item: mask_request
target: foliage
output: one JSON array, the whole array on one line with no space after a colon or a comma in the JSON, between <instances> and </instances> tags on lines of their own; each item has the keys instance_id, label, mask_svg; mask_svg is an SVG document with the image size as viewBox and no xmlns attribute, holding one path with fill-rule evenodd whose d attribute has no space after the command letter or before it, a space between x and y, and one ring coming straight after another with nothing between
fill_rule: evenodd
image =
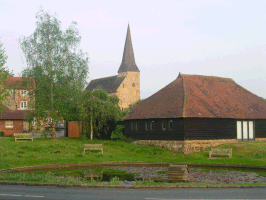
<instances>
[{"instance_id":1,"label":"foliage","mask_svg":"<svg viewBox=\"0 0 266 200\"><path fill-rule=\"evenodd\" d=\"M56 136L55 129L55 125L58 121L63 119L68 120L72 118L75 113L75 108L80 99L83 90L86 83L88 72L88 59L87 54L82 52L79 48L81 38L76 27L77 23L73 21L71 24L65 31L61 30L61 22L53 15L40 9L36 16L37 20L36 24L36 28L33 34L27 37L20 38L20 46L26 59L27 67L23 72L24 77L34 77L36 87L30 94L32 98L31 106L35 108L33 115L36 119L38 121L49 119L52 129L52 137L54 140Z\"/></svg>"},{"instance_id":2,"label":"foliage","mask_svg":"<svg viewBox=\"0 0 266 200\"><path fill-rule=\"evenodd\" d=\"M112 186L113 185L119 185L120 184L119 179L120 178L116 176L114 177L110 180Z\"/></svg>"},{"instance_id":3,"label":"foliage","mask_svg":"<svg viewBox=\"0 0 266 200\"><path fill-rule=\"evenodd\" d=\"M105 133L107 128L106 125L109 120L117 121L122 118L121 117L121 111L118 105L119 101L118 97L116 96L109 96L108 93L100 88L97 88L92 91L88 90L84 91L83 97L80 105L79 106L80 119L83 123L82 122L83 130L83 134L84 134L88 137L90 136L91 140L93 140L93 134L95 130L97 136L100 136L100 133L103 129Z\"/></svg>"},{"instance_id":4,"label":"foliage","mask_svg":"<svg viewBox=\"0 0 266 200\"><path fill-rule=\"evenodd\" d=\"M124 128L124 126L122 125L117 125L115 130L112 132L111 139L115 139L126 140L126 137L123 135L122 131Z\"/></svg>"},{"instance_id":5,"label":"foliage","mask_svg":"<svg viewBox=\"0 0 266 200\"><path fill-rule=\"evenodd\" d=\"M0 112L3 112L4 110L3 104L9 105L7 104L9 104L7 100L10 95L9 90L10 90L10 86L8 85L7 81L6 81L8 77L13 76L13 72L9 72L8 68L3 66L7 63L6 62L8 57L7 56L3 47L3 45L0 40L0 85L3 86L3 85L6 87L0 87Z\"/></svg>"},{"instance_id":6,"label":"foliage","mask_svg":"<svg viewBox=\"0 0 266 200\"><path fill-rule=\"evenodd\" d=\"M130 111L130 109L132 109L142 101L143 100L139 100L133 104L129 107L124 109L122 113L122 116L125 117Z\"/></svg>"},{"instance_id":7,"label":"foliage","mask_svg":"<svg viewBox=\"0 0 266 200\"><path fill-rule=\"evenodd\" d=\"M41 133L41 138L47 139L48 136L51 135L50 131L48 130L43 130Z\"/></svg>"},{"instance_id":8,"label":"foliage","mask_svg":"<svg viewBox=\"0 0 266 200\"><path fill-rule=\"evenodd\" d=\"M0 131L0 137L4 137L5 135L6 134L2 131Z\"/></svg>"}]
</instances>

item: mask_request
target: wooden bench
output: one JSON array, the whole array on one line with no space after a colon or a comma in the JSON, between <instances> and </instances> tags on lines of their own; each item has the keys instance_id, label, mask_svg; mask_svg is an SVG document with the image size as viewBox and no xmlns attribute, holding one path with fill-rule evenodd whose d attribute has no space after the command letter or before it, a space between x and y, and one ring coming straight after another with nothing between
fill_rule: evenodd
<instances>
[{"instance_id":1,"label":"wooden bench","mask_svg":"<svg viewBox=\"0 0 266 200\"><path fill-rule=\"evenodd\" d=\"M213 149L213 147L209 153L209 158L212 158L213 155L222 156L228 156L230 159L232 156L232 148L226 149L221 149L217 148Z\"/></svg>"},{"instance_id":2,"label":"wooden bench","mask_svg":"<svg viewBox=\"0 0 266 200\"><path fill-rule=\"evenodd\" d=\"M84 154L86 150L101 150L103 154L103 144L84 144Z\"/></svg>"},{"instance_id":3,"label":"wooden bench","mask_svg":"<svg viewBox=\"0 0 266 200\"><path fill-rule=\"evenodd\" d=\"M14 135L15 139L15 143L17 140L32 140L33 143L33 138L32 133L15 133Z\"/></svg>"}]
</instances>

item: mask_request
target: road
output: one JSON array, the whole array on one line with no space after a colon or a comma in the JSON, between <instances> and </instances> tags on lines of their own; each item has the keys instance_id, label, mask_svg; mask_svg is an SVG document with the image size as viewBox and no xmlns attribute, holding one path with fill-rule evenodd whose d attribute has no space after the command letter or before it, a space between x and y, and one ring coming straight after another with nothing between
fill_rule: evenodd
<instances>
[{"instance_id":1,"label":"road","mask_svg":"<svg viewBox=\"0 0 266 200\"><path fill-rule=\"evenodd\" d=\"M266 199L266 188L253 188L213 189L170 189L166 190L162 189L158 190L141 190L119 189L81 189L63 188L43 187L21 186L0 186L0 200L36 200L34 199L42 200L48 199L61 200L74 200L76 199L81 200L85 199L92 200L134 200L165 200L188 199Z\"/></svg>"}]
</instances>

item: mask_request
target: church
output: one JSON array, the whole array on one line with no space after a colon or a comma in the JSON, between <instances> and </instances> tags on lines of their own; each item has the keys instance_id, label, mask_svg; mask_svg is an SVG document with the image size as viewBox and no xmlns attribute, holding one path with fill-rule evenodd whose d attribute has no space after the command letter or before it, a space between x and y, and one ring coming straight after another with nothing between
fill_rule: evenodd
<instances>
[{"instance_id":1,"label":"church","mask_svg":"<svg viewBox=\"0 0 266 200\"><path fill-rule=\"evenodd\" d=\"M100 87L108 92L109 95L112 96L116 95L119 99L119 107L123 110L136 102L140 99L140 71L137 66L135 61L132 43L130 29L129 24L128 26L122 61L122 62L118 70L118 75L91 80L91 81L85 90L92 90L98 87Z\"/></svg>"}]
</instances>

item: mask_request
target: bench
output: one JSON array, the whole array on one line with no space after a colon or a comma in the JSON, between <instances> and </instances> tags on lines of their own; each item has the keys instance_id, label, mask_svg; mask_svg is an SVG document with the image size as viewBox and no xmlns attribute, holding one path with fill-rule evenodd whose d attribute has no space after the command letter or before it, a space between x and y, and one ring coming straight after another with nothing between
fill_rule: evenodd
<instances>
[{"instance_id":1,"label":"bench","mask_svg":"<svg viewBox=\"0 0 266 200\"><path fill-rule=\"evenodd\" d=\"M32 133L15 133L14 135L15 139L15 143L17 140L32 140L33 143L33 138Z\"/></svg>"},{"instance_id":2,"label":"bench","mask_svg":"<svg viewBox=\"0 0 266 200\"><path fill-rule=\"evenodd\" d=\"M209 158L212 158L213 155L222 156L228 156L230 159L232 156L232 148L226 149L221 149L217 148L213 149L213 147L209 153Z\"/></svg>"},{"instance_id":3,"label":"bench","mask_svg":"<svg viewBox=\"0 0 266 200\"><path fill-rule=\"evenodd\" d=\"M103 144L84 144L84 154L86 150L101 150L103 154Z\"/></svg>"}]
</instances>

